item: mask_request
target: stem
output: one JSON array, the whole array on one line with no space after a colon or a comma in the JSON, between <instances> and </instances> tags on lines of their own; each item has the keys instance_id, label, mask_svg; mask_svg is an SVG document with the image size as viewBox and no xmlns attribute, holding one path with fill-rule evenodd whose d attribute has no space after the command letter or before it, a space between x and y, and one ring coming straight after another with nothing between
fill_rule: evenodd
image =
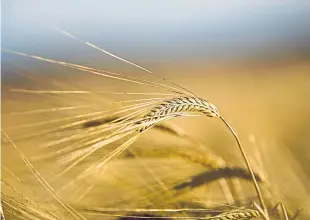
<instances>
[{"instance_id":1,"label":"stem","mask_svg":"<svg viewBox=\"0 0 310 220\"><path fill-rule=\"evenodd\" d=\"M262 209L267 213L267 210L261 193L259 188L258 183L255 176L251 166L249 162L248 158L245 152L237 135L233 129L228 123L221 115L220 118L225 124L229 129L235 138L237 142L239 149L241 152L247 167L248 171L249 171L252 178L252 181L258 197L259 198Z\"/></svg>"}]
</instances>

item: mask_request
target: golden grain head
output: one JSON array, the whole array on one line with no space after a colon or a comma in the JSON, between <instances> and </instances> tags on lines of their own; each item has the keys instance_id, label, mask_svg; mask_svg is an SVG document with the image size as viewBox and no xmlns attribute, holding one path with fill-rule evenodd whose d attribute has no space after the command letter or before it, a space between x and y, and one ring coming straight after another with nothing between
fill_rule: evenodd
<instances>
[{"instance_id":1,"label":"golden grain head","mask_svg":"<svg viewBox=\"0 0 310 220\"><path fill-rule=\"evenodd\" d=\"M190 113L201 113L209 117L220 117L219 112L215 106L204 99L196 97L184 96L186 97L181 97L170 99L159 104L152 108L142 119L138 124L148 124L142 127L139 132L141 132L152 126L156 123L165 119L168 119L172 117L182 116L182 115Z\"/></svg>"}]
</instances>

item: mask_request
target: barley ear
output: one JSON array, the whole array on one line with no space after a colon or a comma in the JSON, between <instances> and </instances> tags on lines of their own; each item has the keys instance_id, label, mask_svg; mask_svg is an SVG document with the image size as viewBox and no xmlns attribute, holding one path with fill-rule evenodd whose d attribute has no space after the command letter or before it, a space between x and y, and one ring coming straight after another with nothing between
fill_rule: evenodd
<instances>
[{"instance_id":1,"label":"barley ear","mask_svg":"<svg viewBox=\"0 0 310 220\"><path fill-rule=\"evenodd\" d=\"M237 142L237 144L244 160L246 164L248 170L251 175L255 190L260 202L262 208L265 213L267 213L267 211L262 195L258 185L258 183L255 176L249 161L247 156L245 152L237 135L233 129L228 123L221 115L220 118L229 129L235 138Z\"/></svg>"}]
</instances>

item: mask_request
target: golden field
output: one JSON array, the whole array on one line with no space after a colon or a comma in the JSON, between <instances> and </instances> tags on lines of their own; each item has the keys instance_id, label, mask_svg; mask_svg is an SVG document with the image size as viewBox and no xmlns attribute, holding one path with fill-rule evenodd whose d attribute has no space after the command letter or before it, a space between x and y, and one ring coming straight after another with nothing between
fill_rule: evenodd
<instances>
[{"instance_id":1,"label":"golden field","mask_svg":"<svg viewBox=\"0 0 310 220\"><path fill-rule=\"evenodd\" d=\"M153 128L141 137L123 153L98 169L90 170L87 178L75 178L95 162L106 155L125 141L120 140L95 152L67 172L60 175L71 161L70 156L54 153L68 148L77 149L82 148L89 141L100 136L88 136L97 126L84 126L99 116L104 118L126 105L125 101L161 97L157 95L149 96L142 95L104 94L98 92L107 91L112 92L167 93L165 90L104 77L55 65L47 64L43 66L42 62L19 57L16 63L8 62L2 65L2 129L12 141L2 134L2 193L16 200L13 205L18 206L17 201L35 209L40 207L66 219L74 219L68 212L58 206L57 202L38 181L27 167L12 144L16 145L53 189L62 201L71 205L87 219L120 219L126 215L139 215L133 209L162 209L162 211L152 213L160 216L189 218L198 214L187 211L166 213L163 209L198 208L217 210L225 207L228 202L220 187L220 180L225 179L230 187L235 201L234 205L246 205L256 196L247 173L238 173L236 169L246 169L233 137L218 119L203 117L180 117L167 121L182 130L182 135L178 135L159 129ZM258 62L251 61L233 62L212 65L201 63L182 62L181 66L162 63L152 65L157 73L186 88L216 105L220 112L232 125L240 137L256 173L262 178L265 197L270 206L282 201L291 214L299 208L305 209L298 219L308 219L310 203L309 135L310 109L310 62L306 59L287 59L289 60ZM98 93L82 94L34 94L13 90L16 89L60 91L93 91ZM119 68L124 75L167 84L167 82L143 72ZM210 168L215 161L224 161L225 166L237 172L231 172ZM57 141L80 134L80 140L73 139L61 143ZM110 110L112 112L103 112L98 115L88 115L94 112ZM105 68L99 63L90 63L89 65ZM197 180L194 178L204 173L204 177ZM25 67L23 62L30 63Z\"/></svg>"}]
</instances>

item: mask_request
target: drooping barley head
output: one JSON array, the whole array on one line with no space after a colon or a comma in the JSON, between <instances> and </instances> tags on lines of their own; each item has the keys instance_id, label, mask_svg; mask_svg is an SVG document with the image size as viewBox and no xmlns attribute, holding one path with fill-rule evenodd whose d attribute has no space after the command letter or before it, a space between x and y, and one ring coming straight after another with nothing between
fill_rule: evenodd
<instances>
[{"instance_id":1,"label":"drooping barley head","mask_svg":"<svg viewBox=\"0 0 310 220\"><path fill-rule=\"evenodd\" d=\"M177 97L179 98L174 98L163 102L153 107L142 119L138 124L147 124L138 130L141 132L144 131L148 128L152 127L156 122L163 120L170 117L175 117L183 115L187 113L201 113L209 117L220 117L219 113L216 107L205 99L197 97Z\"/></svg>"}]
</instances>

